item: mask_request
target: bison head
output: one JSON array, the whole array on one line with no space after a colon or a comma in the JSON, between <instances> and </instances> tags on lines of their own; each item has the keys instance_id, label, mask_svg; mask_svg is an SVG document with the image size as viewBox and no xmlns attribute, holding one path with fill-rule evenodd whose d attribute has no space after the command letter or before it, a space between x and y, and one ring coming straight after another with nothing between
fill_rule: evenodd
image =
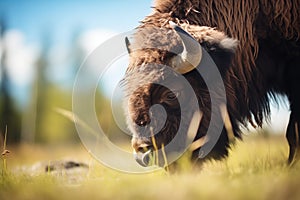
<instances>
[{"instance_id":1,"label":"bison head","mask_svg":"<svg viewBox=\"0 0 300 200\"><path fill-rule=\"evenodd\" d=\"M237 45L237 41L228 37L221 32L209 27L181 24L180 27L171 22L166 28L161 28L151 25L145 25L140 27L134 35L131 44L126 37L126 43L130 58L130 62L124 80L127 97L124 104L128 126L133 135L132 142L136 161L143 166L148 166L150 158L155 154L154 152L171 143L175 136L180 132L180 136L175 145L178 149L174 148L170 151L181 151L185 146L187 138L187 132L195 110L199 107L203 115L200 126L196 128L196 139L205 135L209 124L211 113L211 100L206 83L202 77L194 68L206 66L199 65L204 54L203 50L207 51L217 66L221 75L224 76L229 65L234 51ZM164 165L165 161L162 155L158 155L158 165ZM184 77L183 81L180 77Z\"/></svg>"}]
</instances>

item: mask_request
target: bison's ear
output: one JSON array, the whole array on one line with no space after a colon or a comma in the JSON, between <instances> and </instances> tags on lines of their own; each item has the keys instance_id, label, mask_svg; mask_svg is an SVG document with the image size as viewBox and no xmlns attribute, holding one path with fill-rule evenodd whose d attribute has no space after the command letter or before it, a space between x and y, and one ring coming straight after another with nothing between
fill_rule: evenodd
<instances>
[{"instance_id":1,"label":"bison's ear","mask_svg":"<svg viewBox=\"0 0 300 200\"><path fill-rule=\"evenodd\" d=\"M235 39L229 38L227 37L215 43L213 43L205 41L201 43L202 47L206 50L214 61L217 66L222 74L224 74L230 66L232 62L235 53L238 45L238 41Z\"/></svg>"},{"instance_id":2,"label":"bison's ear","mask_svg":"<svg viewBox=\"0 0 300 200\"><path fill-rule=\"evenodd\" d=\"M130 45L131 45L129 40L128 37L125 37L125 42L127 50L130 55L131 52Z\"/></svg>"}]
</instances>

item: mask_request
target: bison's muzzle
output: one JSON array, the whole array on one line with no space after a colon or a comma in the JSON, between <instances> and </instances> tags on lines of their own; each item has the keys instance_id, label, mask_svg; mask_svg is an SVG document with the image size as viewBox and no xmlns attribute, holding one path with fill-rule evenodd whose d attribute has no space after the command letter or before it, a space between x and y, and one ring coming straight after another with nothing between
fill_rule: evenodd
<instances>
[{"instance_id":1,"label":"bison's muzzle","mask_svg":"<svg viewBox=\"0 0 300 200\"><path fill-rule=\"evenodd\" d=\"M153 153L151 149L149 149L149 150L143 153L144 152L134 152L134 157L137 163L144 167L146 167L150 165L151 158L153 157Z\"/></svg>"},{"instance_id":2,"label":"bison's muzzle","mask_svg":"<svg viewBox=\"0 0 300 200\"><path fill-rule=\"evenodd\" d=\"M153 157L153 145L149 142L151 141L147 139L141 140L142 139L137 139L133 138L132 140L132 144L134 151L133 150L134 157L138 164L139 164L144 167L150 166L151 163L150 162Z\"/></svg>"}]
</instances>

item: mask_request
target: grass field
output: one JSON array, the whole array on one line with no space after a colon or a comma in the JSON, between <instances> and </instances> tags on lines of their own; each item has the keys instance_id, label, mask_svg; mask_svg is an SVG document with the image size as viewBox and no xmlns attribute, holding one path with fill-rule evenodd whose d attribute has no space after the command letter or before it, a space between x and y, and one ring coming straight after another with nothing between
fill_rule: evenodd
<instances>
[{"instance_id":1,"label":"grass field","mask_svg":"<svg viewBox=\"0 0 300 200\"><path fill-rule=\"evenodd\" d=\"M288 146L284 136L273 136L265 137L257 136L246 136L243 142L238 142L232 149L227 160L206 162L201 169L191 170L187 162L181 161L182 171L171 175L163 170L145 174L128 174L115 171L103 166L91 158L83 147L56 147L30 146L23 145L10 148L11 152L7 159L7 171L2 171L0 182L0 200L15 200L20 199L24 200L51 199L162 199L268 199L300 199L300 162L291 167L286 166L286 161L288 153ZM21 170L25 166L33 166L35 162L57 160L65 157L74 158L88 163L90 167L84 174L72 181L66 172L55 174L47 172L29 174Z\"/></svg>"}]
</instances>

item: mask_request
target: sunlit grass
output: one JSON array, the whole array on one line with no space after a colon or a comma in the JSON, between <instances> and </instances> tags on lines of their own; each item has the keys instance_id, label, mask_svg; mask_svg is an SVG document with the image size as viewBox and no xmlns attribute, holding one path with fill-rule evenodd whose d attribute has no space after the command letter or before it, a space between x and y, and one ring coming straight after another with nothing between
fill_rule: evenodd
<instances>
[{"instance_id":1,"label":"sunlit grass","mask_svg":"<svg viewBox=\"0 0 300 200\"><path fill-rule=\"evenodd\" d=\"M209 161L205 163L198 169L193 169L191 164L186 157L180 159L181 171L174 174L168 174L163 170L158 171L146 174L129 174L118 172L103 166L96 161L81 147L61 147L50 151L50 147L45 148L32 146L20 147L11 148L13 153L9 156L8 169L7 175L0 178L0 199L121 199L224 199L299 199L300 195L300 163L296 163L292 168L288 167L286 163L288 152L288 146L284 136L245 136L244 142L237 141L230 151L230 155L227 159L219 161ZM67 182L68 177L63 174L59 177L47 172L40 174L32 175L17 171L16 168L23 165L31 165L38 161L47 161L65 157L76 158L86 162L90 167L83 180L74 184ZM36 151L36 155L31 153Z\"/></svg>"}]
</instances>

